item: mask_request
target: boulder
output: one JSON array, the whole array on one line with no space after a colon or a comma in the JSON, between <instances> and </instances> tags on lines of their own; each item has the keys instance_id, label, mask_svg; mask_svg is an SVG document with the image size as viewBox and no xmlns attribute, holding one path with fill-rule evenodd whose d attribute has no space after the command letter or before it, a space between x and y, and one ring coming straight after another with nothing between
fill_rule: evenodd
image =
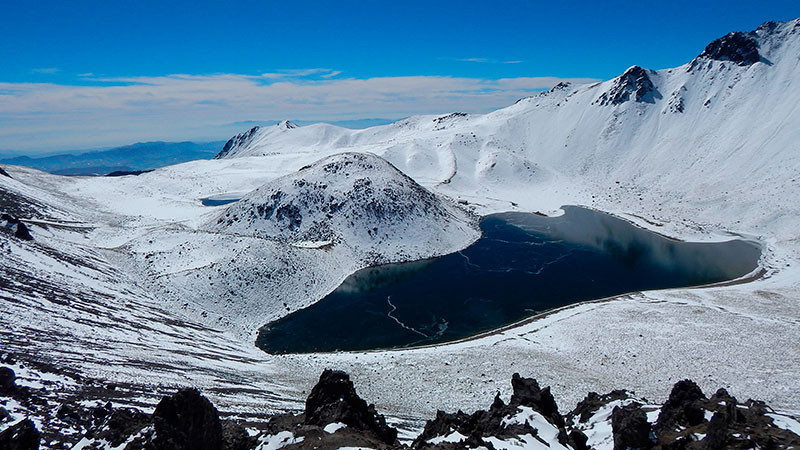
<instances>
[{"instance_id":1,"label":"boulder","mask_svg":"<svg viewBox=\"0 0 800 450\"><path fill-rule=\"evenodd\" d=\"M697 384L692 381L687 379L678 382L674 385L669 397L662 407L657 420L656 427L658 431L672 430L678 427L689 427L697 425L704 421L704 407L707 399Z\"/></svg>"},{"instance_id":2,"label":"boulder","mask_svg":"<svg viewBox=\"0 0 800 450\"><path fill-rule=\"evenodd\" d=\"M340 422L354 429L371 432L383 442L391 444L396 441L397 430L387 425L383 416L376 413L374 405L369 405L357 395L353 383L345 372L326 369L312 390L306 402L305 413L305 424L323 427L331 423Z\"/></svg>"},{"instance_id":3,"label":"boulder","mask_svg":"<svg viewBox=\"0 0 800 450\"><path fill-rule=\"evenodd\" d=\"M15 372L11 369L7 367L0 367L0 394L7 393L11 391L14 387L16 378Z\"/></svg>"},{"instance_id":4,"label":"boulder","mask_svg":"<svg viewBox=\"0 0 800 450\"><path fill-rule=\"evenodd\" d=\"M152 416L155 432L153 443L155 448L167 450L222 450L222 427L217 410L197 389L189 388L180 390L175 395L164 397L158 404Z\"/></svg>"},{"instance_id":5,"label":"boulder","mask_svg":"<svg viewBox=\"0 0 800 450\"><path fill-rule=\"evenodd\" d=\"M8 428L0 433L0 449L7 450L35 450L39 449L40 441L40 434L35 425L30 419L25 419Z\"/></svg>"},{"instance_id":6,"label":"boulder","mask_svg":"<svg viewBox=\"0 0 800 450\"><path fill-rule=\"evenodd\" d=\"M654 444L651 438L653 431L651 426L648 422L645 412L641 409L641 405L637 403L631 403L624 406L617 406L613 409L611 419L614 444L614 450L623 450L631 448L640 449L648 449L652 448Z\"/></svg>"}]
</instances>

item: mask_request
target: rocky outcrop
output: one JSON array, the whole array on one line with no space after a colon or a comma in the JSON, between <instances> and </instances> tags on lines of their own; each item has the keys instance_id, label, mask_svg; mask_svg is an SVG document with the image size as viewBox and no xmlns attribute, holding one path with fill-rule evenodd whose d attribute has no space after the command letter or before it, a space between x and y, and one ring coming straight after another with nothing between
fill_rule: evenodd
<instances>
[{"instance_id":1,"label":"rocky outcrop","mask_svg":"<svg viewBox=\"0 0 800 450\"><path fill-rule=\"evenodd\" d=\"M223 441L222 428L217 410L197 389L184 389L171 396L163 398L156 408L152 416L155 434L152 442L155 448L181 450L221 450Z\"/></svg>"},{"instance_id":2,"label":"rocky outcrop","mask_svg":"<svg viewBox=\"0 0 800 450\"><path fill-rule=\"evenodd\" d=\"M562 415L549 388L542 388L535 379L513 374L512 393L507 405L497 394L488 409L472 413L439 411L434 419L427 422L421 434L409 445L397 441L397 430L387 425L383 416L359 397L349 376L341 371L325 370L309 394L303 414L283 413L241 422L220 419L217 409L197 389L182 389L173 395L163 397L151 415L132 408L118 408L109 403L104 406L86 406L84 401L64 401L52 415L52 407L34 391L14 398L31 410L40 408L41 431L17 411L11 419L0 408L0 424L7 424L0 436L0 449L36 449L40 439L54 448L72 448L77 444L84 449L123 448L127 450L250 450L268 448L306 449L369 448L382 450L408 448L418 449L537 448L584 450L599 448L630 449L787 449L800 447L800 436L775 424L772 411L764 403L750 400L741 404L722 388L709 399L690 379L677 382L663 406L635 399L630 392L619 390L603 395L591 393L566 415ZM0 369L0 401L18 389L13 371ZM57 422L65 431L60 435L51 425Z\"/></svg>"},{"instance_id":3,"label":"rocky outcrop","mask_svg":"<svg viewBox=\"0 0 800 450\"><path fill-rule=\"evenodd\" d=\"M311 392L306 402L305 415L305 424L323 427L332 423L342 423L351 428L373 434L385 443L394 443L397 437L397 430L386 425L384 417L376 413L374 405L369 405L357 395L353 384L348 375L341 371L325 370Z\"/></svg>"},{"instance_id":4,"label":"rocky outcrop","mask_svg":"<svg viewBox=\"0 0 800 450\"><path fill-rule=\"evenodd\" d=\"M1 166L0 168L0 176L6 176L4 177L12 178Z\"/></svg>"},{"instance_id":5,"label":"rocky outcrop","mask_svg":"<svg viewBox=\"0 0 800 450\"><path fill-rule=\"evenodd\" d=\"M622 104L631 100L641 103L655 103L655 100L663 97L653 83L648 74L648 71L638 66L633 66L625 71L625 72L614 80L610 88L599 96L592 104L603 106L609 105L614 106Z\"/></svg>"},{"instance_id":6,"label":"rocky outcrop","mask_svg":"<svg viewBox=\"0 0 800 450\"><path fill-rule=\"evenodd\" d=\"M15 217L5 213L0 216L0 225L4 226L4 227L13 231L14 236L22 240L30 241L34 239L30 232L27 226L21 221Z\"/></svg>"},{"instance_id":7,"label":"rocky outcrop","mask_svg":"<svg viewBox=\"0 0 800 450\"><path fill-rule=\"evenodd\" d=\"M702 53L697 57L708 59L722 61L730 61L742 66L750 65L760 61L761 57L758 50L758 44L751 33L733 32L724 36L709 43Z\"/></svg>"},{"instance_id":8,"label":"rocky outcrop","mask_svg":"<svg viewBox=\"0 0 800 450\"><path fill-rule=\"evenodd\" d=\"M697 385L687 379L675 385L668 400L663 406L655 427L659 442L662 448L708 449L725 448L737 449L758 448L795 448L800 446L800 436L774 425L774 420L768 415L772 411L762 402L751 400L740 403L724 389L719 390L708 400Z\"/></svg>"},{"instance_id":9,"label":"rocky outcrop","mask_svg":"<svg viewBox=\"0 0 800 450\"><path fill-rule=\"evenodd\" d=\"M673 388L668 399L661 409L656 425L658 431L663 432L680 427L689 427L698 425L704 421L704 411L703 407L707 401L707 399L697 384L690 380L683 380L676 383Z\"/></svg>"},{"instance_id":10,"label":"rocky outcrop","mask_svg":"<svg viewBox=\"0 0 800 450\"><path fill-rule=\"evenodd\" d=\"M641 405L637 403L631 403L624 406L618 406L613 409L611 418L614 446L614 450L624 450L632 448L639 449L649 449L653 447L654 443L654 436L651 424L647 420L645 412L641 409Z\"/></svg>"},{"instance_id":11,"label":"rocky outcrop","mask_svg":"<svg viewBox=\"0 0 800 450\"><path fill-rule=\"evenodd\" d=\"M631 398L631 394L623 390L615 390L607 394L601 395L595 392L588 393L586 397L577 404L575 409L567 414L567 421L570 422L576 421L580 423L585 423L602 407L612 402Z\"/></svg>"},{"instance_id":12,"label":"rocky outcrop","mask_svg":"<svg viewBox=\"0 0 800 450\"><path fill-rule=\"evenodd\" d=\"M513 392L508 406L497 395L489 410L480 410L470 415L463 412L449 413L438 411L435 419L427 422L423 431L414 442L413 447L439 449L449 448L451 444L459 443L463 446L481 446L492 448L489 438L505 439L514 439L527 435L546 443L554 438L562 445L569 445L575 449L585 448L586 439L579 430L566 431L564 417L559 413L557 405L548 386L542 389L535 379L522 377L516 373L512 377ZM462 435L464 439L458 440Z\"/></svg>"},{"instance_id":13,"label":"rocky outcrop","mask_svg":"<svg viewBox=\"0 0 800 450\"><path fill-rule=\"evenodd\" d=\"M24 419L0 433L0 449L7 450L35 450L39 449L40 441L40 435L34 423L29 419Z\"/></svg>"}]
</instances>

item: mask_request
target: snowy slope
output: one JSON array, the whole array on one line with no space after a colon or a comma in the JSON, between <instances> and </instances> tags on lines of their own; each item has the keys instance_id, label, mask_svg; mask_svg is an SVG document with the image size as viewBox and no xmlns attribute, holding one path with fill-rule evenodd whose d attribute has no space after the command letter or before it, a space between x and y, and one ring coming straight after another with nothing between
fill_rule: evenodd
<instances>
[{"instance_id":1,"label":"snowy slope","mask_svg":"<svg viewBox=\"0 0 800 450\"><path fill-rule=\"evenodd\" d=\"M800 156L796 134L800 124L798 79L800 44L800 27L796 21L781 24L768 23L744 37L758 46L759 58L733 62L721 47L742 45L733 34L712 43L709 50L683 66L654 72L634 66L619 77L606 82L583 86L559 85L548 92L522 100L508 108L482 116L451 115L440 117L415 117L394 124L363 130L348 130L321 124L296 128L278 126L257 130L251 140L230 150L224 158L259 155L295 154L299 151L325 155L337 151L369 151L382 156L421 183L453 196L467 196L476 191L486 197L498 197L526 205L532 187L553 184L554 178L570 177L569 184L587 183L617 190L617 183L646 191L653 215L679 201L703 206L696 211L709 221L715 216L738 215L758 228L777 221L783 238L793 234L787 221L797 212L788 202L770 202L766 219L761 208L741 208L733 200L754 206L799 184L783 185L795 178ZM606 191L591 188L600 203ZM493 209L507 209L508 202Z\"/></svg>"},{"instance_id":2,"label":"snowy slope","mask_svg":"<svg viewBox=\"0 0 800 450\"><path fill-rule=\"evenodd\" d=\"M29 225L34 241L22 243L10 233L0 233L2 279L15 281L1 290L6 321L0 323L2 348L32 357L65 361L99 377L153 385L152 374L169 383L227 386L211 396L226 409L266 402L270 407L291 405L324 367L348 369L385 411L419 417L435 405L482 406L475 400L492 395L513 372L523 370L551 385L565 403L577 402L576 392L607 391L623 385L656 400L665 381L692 377L705 389L727 386L733 395L762 399L779 408L800 413L800 321L800 248L796 230L800 229L800 113L800 19L727 36L711 44L700 56L678 68L652 71L634 66L619 77L589 86L562 85L487 115L417 116L384 126L355 131L323 124L298 127L288 122L243 133L227 143L219 159L178 164L141 175L112 178L58 177L19 167L3 167L11 177L0 175L1 206ZM423 349L388 352L272 357L252 348L252 336L259 325L317 301L356 269L372 263L430 256L460 249L477 237L471 214L515 210L555 213L564 204L581 204L621 215L645 227L681 239L718 240L741 234L765 243L761 278L744 284L640 293L575 306L474 340ZM243 198L227 206L202 206L202 198ZM277 393L266 401L248 394L254 385Z\"/></svg>"}]
</instances>

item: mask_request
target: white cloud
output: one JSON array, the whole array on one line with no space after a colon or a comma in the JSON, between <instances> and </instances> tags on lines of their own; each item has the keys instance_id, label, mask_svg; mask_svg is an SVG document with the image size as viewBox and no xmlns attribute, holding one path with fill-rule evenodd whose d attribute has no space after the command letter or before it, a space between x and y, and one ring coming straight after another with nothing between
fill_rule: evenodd
<instances>
[{"instance_id":1,"label":"white cloud","mask_svg":"<svg viewBox=\"0 0 800 450\"><path fill-rule=\"evenodd\" d=\"M472 57L470 58L458 58L455 60L462 62L483 63L490 63L495 61L485 58Z\"/></svg>"},{"instance_id":2,"label":"white cloud","mask_svg":"<svg viewBox=\"0 0 800 450\"><path fill-rule=\"evenodd\" d=\"M259 118L330 121L376 117L401 117L417 114L445 113L453 111L484 112L511 104L517 99L550 87L561 81L591 82L596 80L547 77L508 78L495 80L434 76L381 77L367 79L345 78L330 79L340 73L329 69L306 69L299 71L284 71L256 76L233 74L199 75L180 74L150 77L122 77L95 79L100 85L80 86L45 83L0 83L0 149L56 149L113 145L143 140L162 140L224 138L238 130L219 126Z\"/></svg>"}]
</instances>

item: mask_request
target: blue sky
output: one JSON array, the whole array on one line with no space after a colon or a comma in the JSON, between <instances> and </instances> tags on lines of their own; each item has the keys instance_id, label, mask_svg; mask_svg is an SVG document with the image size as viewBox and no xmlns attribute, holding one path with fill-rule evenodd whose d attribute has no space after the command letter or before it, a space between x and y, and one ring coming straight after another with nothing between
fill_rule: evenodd
<instances>
[{"instance_id":1,"label":"blue sky","mask_svg":"<svg viewBox=\"0 0 800 450\"><path fill-rule=\"evenodd\" d=\"M655 69L681 65L699 53L708 42L732 30L750 30L767 20L789 20L800 16L800 1L547 2L521 1L286 2L126 1L0 1L4 19L0 31L0 150L42 151L107 146L147 140L224 139L248 121L289 119L331 121L453 111L485 112L564 79L609 79L633 64Z\"/></svg>"}]
</instances>

